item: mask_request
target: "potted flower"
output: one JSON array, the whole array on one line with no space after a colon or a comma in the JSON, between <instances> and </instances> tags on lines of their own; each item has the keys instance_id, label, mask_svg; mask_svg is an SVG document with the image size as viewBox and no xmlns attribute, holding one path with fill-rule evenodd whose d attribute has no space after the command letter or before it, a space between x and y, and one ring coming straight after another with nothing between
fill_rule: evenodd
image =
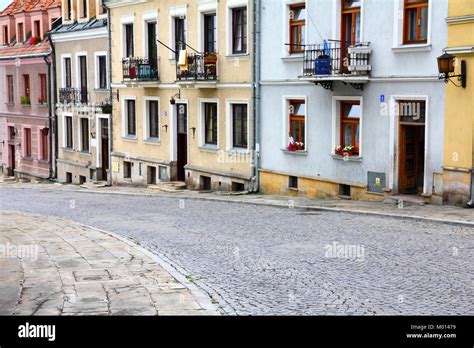
<instances>
[{"instance_id":1,"label":"potted flower","mask_svg":"<svg viewBox=\"0 0 474 348\"><path fill-rule=\"evenodd\" d=\"M354 146L350 145L344 147L340 145L335 149L336 154L343 156L352 156L354 153Z\"/></svg>"},{"instance_id":2,"label":"potted flower","mask_svg":"<svg viewBox=\"0 0 474 348\"><path fill-rule=\"evenodd\" d=\"M297 149L296 143L291 135L289 137L288 147L287 147L289 151L296 151Z\"/></svg>"},{"instance_id":3,"label":"potted flower","mask_svg":"<svg viewBox=\"0 0 474 348\"><path fill-rule=\"evenodd\" d=\"M22 96L20 99L20 103L23 105L29 105L30 103L30 97L28 96Z\"/></svg>"},{"instance_id":4,"label":"potted flower","mask_svg":"<svg viewBox=\"0 0 474 348\"><path fill-rule=\"evenodd\" d=\"M47 99L39 98L38 100L38 104L43 105L47 104Z\"/></svg>"},{"instance_id":5,"label":"potted flower","mask_svg":"<svg viewBox=\"0 0 474 348\"><path fill-rule=\"evenodd\" d=\"M40 41L39 37L31 37L28 42L29 45L35 45L40 42Z\"/></svg>"},{"instance_id":6,"label":"potted flower","mask_svg":"<svg viewBox=\"0 0 474 348\"><path fill-rule=\"evenodd\" d=\"M304 150L304 143L302 142L295 142L297 149L298 150Z\"/></svg>"},{"instance_id":7,"label":"potted flower","mask_svg":"<svg viewBox=\"0 0 474 348\"><path fill-rule=\"evenodd\" d=\"M205 52L204 55L204 63L216 63L217 61L217 53L213 52Z\"/></svg>"}]
</instances>

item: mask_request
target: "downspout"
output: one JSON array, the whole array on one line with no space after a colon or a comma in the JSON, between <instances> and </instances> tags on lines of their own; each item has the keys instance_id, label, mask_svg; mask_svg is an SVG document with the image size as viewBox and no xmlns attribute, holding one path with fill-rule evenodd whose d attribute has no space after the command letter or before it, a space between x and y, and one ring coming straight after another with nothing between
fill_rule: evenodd
<instances>
[{"instance_id":1,"label":"downspout","mask_svg":"<svg viewBox=\"0 0 474 348\"><path fill-rule=\"evenodd\" d=\"M471 189L470 200L466 205L470 208L474 208L474 166L471 171Z\"/></svg>"},{"instance_id":2,"label":"downspout","mask_svg":"<svg viewBox=\"0 0 474 348\"><path fill-rule=\"evenodd\" d=\"M48 92L48 99L50 102L49 109L50 107L50 129L51 135L50 139L53 140L53 134L54 136L54 152L53 149L53 141L50 141L50 155L49 153L50 160L50 166L51 170L50 179L57 179L57 172L58 146L58 124L56 114L57 95L56 90L56 82L57 78L56 73L56 58L55 47L50 33L48 32L47 34L51 48L52 66L52 72L50 68L50 76L48 80L49 87ZM53 88L54 88L54 92L52 93Z\"/></svg>"},{"instance_id":3,"label":"downspout","mask_svg":"<svg viewBox=\"0 0 474 348\"><path fill-rule=\"evenodd\" d=\"M112 118L113 112L113 99L112 86L111 88L112 82L112 63L111 40L110 15L110 10L106 5L107 15L107 45L108 57L109 79L109 98L111 106L110 110L109 121L109 132L108 136L109 146L109 150L108 148L109 154L108 159L109 163L108 165L109 171L107 175L107 183L110 187L112 184L112 157L111 155L113 151L113 136L112 138L113 130L112 132L113 122ZM117 102L119 102L119 94L117 89Z\"/></svg>"},{"instance_id":4,"label":"downspout","mask_svg":"<svg viewBox=\"0 0 474 348\"><path fill-rule=\"evenodd\" d=\"M49 167L48 180L51 180L53 177L53 160L52 151L53 147L51 139L52 141L53 128L52 130L53 120L52 122L53 114L53 110L52 112L53 107L51 99L51 62L48 61L48 56L43 58L47 66L48 71L47 78L47 99L49 104L48 107L49 118L48 116L49 137L50 141L49 142ZM53 55L50 56L53 57Z\"/></svg>"},{"instance_id":5,"label":"downspout","mask_svg":"<svg viewBox=\"0 0 474 348\"><path fill-rule=\"evenodd\" d=\"M260 108L260 30L260 0L252 0L251 5L251 12L252 20L251 18L253 37L252 44L253 46L251 52L251 91L253 122L252 161L252 179L253 183L252 192L259 192L259 149L260 145L259 130Z\"/></svg>"}]
</instances>

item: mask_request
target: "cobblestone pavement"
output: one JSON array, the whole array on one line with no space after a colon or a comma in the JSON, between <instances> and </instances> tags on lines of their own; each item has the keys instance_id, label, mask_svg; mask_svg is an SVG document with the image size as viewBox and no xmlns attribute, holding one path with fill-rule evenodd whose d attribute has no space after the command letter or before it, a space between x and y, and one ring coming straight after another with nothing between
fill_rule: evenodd
<instances>
[{"instance_id":1,"label":"cobblestone pavement","mask_svg":"<svg viewBox=\"0 0 474 348\"><path fill-rule=\"evenodd\" d=\"M367 315L379 314L428 315L474 314L474 227L421 221L323 211L311 211L244 204L174 198L81 193L73 191L29 190L2 187L2 209L23 211L66 218L113 232L134 240L168 261L221 304L223 312L233 314L289 314L338 315L342 314Z\"/></svg>"},{"instance_id":2,"label":"cobblestone pavement","mask_svg":"<svg viewBox=\"0 0 474 348\"><path fill-rule=\"evenodd\" d=\"M58 219L11 212L0 212L0 315L194 315L213 314L198 303L189 290L174 278L152 259L137 248L103 232L74 223Z\"/></svg>"}]
</instances>

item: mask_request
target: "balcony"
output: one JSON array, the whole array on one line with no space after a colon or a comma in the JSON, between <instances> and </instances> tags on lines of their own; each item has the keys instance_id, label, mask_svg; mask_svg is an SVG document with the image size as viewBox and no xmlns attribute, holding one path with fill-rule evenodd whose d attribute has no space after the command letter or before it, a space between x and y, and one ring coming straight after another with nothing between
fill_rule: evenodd
<instances>
[{"instance_id":1,"label":"balcony","mask_svg":"<svg viewBox=\"0 0 474 348\"><path fill-rule=\"evenodd\" d=\"M122 59L123 77L123 82L132 84L156 82L159 81L159 75L158 71L159 59L135 57L130 57Z\"/></svg>"},{"instance_id":2,"label":"balcony","mask_svg":"<svg viewBox=\"0 0 474 348\"><path fill-rule=\"evenodd\" d=\"M59 91L59 102L62 104L87 104L88 102L88 96L87 87L82 87L80 88L60 88Z\"/></svg>"},{"instance_id":3,"label":"balcony","mask_svg":"<svg viewBox=\"0 0 474 348\"><path fill-rule=\"evenodd\" d=\"M308 80L320 85L327 89L333 90L333 81L340 81L345 84L349 84L357 89L363 89L363 84L367 83L369 79L371 68L369 61L371 50L368 43L359 43L352 45L348 45L340 41L332 40L327 40L324 44L306 45L304 50L303 69L303 74L299 78L302 80Z\"/></svg>"},{"instance_id":4,"label":"balcony","mask_svg":"<svg viewBox=\"0 0 474 348\"><path fill-rule=\"evenodd\" d=\"M198 87L215 87L218 79L217 72L217 55L207 55L203 53L192 53L187 55L186 61L180 57L179 57L176 69L177 83L190 84L194 84Z\"/></svg>"}]
</instances>

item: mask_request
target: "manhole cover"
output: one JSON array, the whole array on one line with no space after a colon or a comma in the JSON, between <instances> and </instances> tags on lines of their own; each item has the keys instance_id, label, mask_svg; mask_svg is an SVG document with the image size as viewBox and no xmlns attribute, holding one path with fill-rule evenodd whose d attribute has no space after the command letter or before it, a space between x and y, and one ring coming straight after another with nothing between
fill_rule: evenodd
<instances>
[{"instance_id":1,"label":"manhole cover","mask_svg":"<svg viewBox=\"0 0 474 348\"><path fill-rule=\"evenodd\" d=\"M77 282L94 281L104 281L111 280L112 278L109 273L108 270L87 270L85 271L74 271L73 273L75 278Z\"/></svg>"}]
</instances>

